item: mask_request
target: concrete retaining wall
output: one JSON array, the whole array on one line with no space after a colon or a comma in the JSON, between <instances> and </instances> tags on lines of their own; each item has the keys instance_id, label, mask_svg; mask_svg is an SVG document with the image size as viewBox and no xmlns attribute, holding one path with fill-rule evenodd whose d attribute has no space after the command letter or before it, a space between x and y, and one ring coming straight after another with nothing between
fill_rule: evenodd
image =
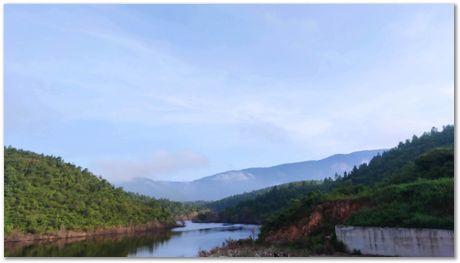
<instances>
[{"instance_id":1,"label":"concrete retaining wall","mask_svg":"<svg viewBox=\"0 0 460 263\"><path fill-rule=\"evenodd\" d=\"M335 227L337 239L343 242L346 246L349 252L356 250L365 255L395 256L418 257L454 257L454 232L449 230L429 229L401 228L358 227L348 226L339 226Z\"/></svg>"}]
</instances>

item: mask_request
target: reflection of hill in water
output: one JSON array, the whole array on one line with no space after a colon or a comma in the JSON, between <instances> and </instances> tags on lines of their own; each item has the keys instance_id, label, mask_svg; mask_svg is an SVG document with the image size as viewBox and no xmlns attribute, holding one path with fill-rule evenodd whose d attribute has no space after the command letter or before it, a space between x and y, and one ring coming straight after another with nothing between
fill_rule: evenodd
<instances>
[{"instance_id":1,"label":"reflection of hill in water","mask_svg":"<svg viewBox=\"0 0 460 263\"><path fill-rule=\"evenodd\" d=\"M224 227L205 228L197 230L194 231L205 232L218 232L227 231L232 232L237 231L246 230L254 232L260 231L258 226L222 226ZM195 230L191 230L189 231L193 231ZM188 231L183 231L186 232Z\"/></svg>"},{"instance_id":2,"label":"reflection of hill in water","mask_svg":"<svg viewBox=\"0 0 460 263\"><path fill-rule=\"evenodd\" d=\"M5 256L8 257L197 257L199 250L208 250L221 245L225 240L232 239L239 239L251 237L255 238L259 232L259 226L253 225L246 225L236 224L226 225L219 223L194 223L190 221L186 221L184 227L132 234L112 235L104 235L85 238L75 238L52 241L19 242L9 243L5 243Z\"/></svg>"},{"instance_id":3,"label":"reflection of hill in water","mask_svg":"<svg viewBox=\"0 0 460 263\"><path fill-rule=\"evenodd\" d=\"M147 247L153 251L160 245L167 241L176 233L167 230L139 233L127 235L108 235L85 238L80 238L62 239L55 241L21 242L5 243L5 250L4 252L6 257L125 257L130 253L135 253L139 247Z\"/></svg>"},{"instance_id":4,"label":"reflection of hill in water","mask_svg":"<svg viewBox=\"0 0 460 263\"><path fill-rule=\"evenodd\" d=\"M174 232L179 234L182 233L187 234L185 233L196 232L204 233L215 232L227 232L244 231L244 230L252 232L257 232L261 229L259 225L250 225L222 223L198 223L199 227L193 227L194 224L198 224L187 220L187 227L179 227L172 230Z\"/></svg>"},{"instance_id":5,"label":"reflection of hill in water","mask_svg":"<svg viewBox=\"0 0 460 263\"><path fill-rule=\"evenodd\" d=\"M189 229L178 231L172 231L180 235L181 233L196 232L205 232L203 233L210 232L217 232L230 231L244 230L245 228L241 226L229 226L231 227L225 226L221 226L223 227L213 227L205 228L193 229Z\"/></svg>"}]
</instances>

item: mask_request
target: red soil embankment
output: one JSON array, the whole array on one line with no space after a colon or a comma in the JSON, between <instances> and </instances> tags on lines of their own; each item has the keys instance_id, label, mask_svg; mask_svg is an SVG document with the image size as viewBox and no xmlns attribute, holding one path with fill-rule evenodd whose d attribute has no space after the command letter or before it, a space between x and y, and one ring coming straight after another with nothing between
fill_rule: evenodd
<instances>
[{"instance_id":1,"label":"red soil embankment","mask_svg":"<svg viewBox=\"0 0 460 263\"><path fill-rule=\"evenodd\" d=\"M310 215L296 222L292 222L289 226L270 232L265 236L264 240L273 243L283 243L294 242L301 239L316 230L324 224L331 224L333 225L342 223L349 218L352 214L365 207L369 207L370 203L365 200L335 200L333 201L325 201L314 208Z\"/></svg>"}]
</instances>

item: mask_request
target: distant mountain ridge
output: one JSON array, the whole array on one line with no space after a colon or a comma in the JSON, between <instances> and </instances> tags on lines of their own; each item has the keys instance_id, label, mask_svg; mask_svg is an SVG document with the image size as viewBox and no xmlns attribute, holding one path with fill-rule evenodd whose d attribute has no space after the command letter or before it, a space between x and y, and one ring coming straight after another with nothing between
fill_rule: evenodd
<instances>
[{"instance_id":1,"label":"distant mountain ridge","mask_svg":"<svg viewBox=\"0 0 460 263\"><path fill-rule=\"evenodd\" d=\"M240 170L233 170L201 178L194 181L187 182L156 181L146 178L136 178L130 181L120 184L126 191L135 192L157 198L165 198L178 201L187 201L204 200L208 201L217 200L229 196L259 189L275 185L304 180L321 180L327 177L332 177L337 173L341 174L346 171L350 171L355 166L368 162L379 153L382 153L386 149L379 149L377 150L367 150L354 152L347 154L336 154L320 160L314 160L283 164L270 167L249 168Z\"/></svg>"}]
</instances>

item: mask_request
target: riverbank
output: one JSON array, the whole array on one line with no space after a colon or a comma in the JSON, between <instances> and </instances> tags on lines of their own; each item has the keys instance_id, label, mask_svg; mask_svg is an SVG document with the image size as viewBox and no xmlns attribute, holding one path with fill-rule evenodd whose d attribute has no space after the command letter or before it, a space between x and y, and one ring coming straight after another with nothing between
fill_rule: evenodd
<instances>
[{"instance_id":1,"label":"riverbank","mask_svg":"<svg viewBox=\"0 0 460 263\"><path fill-rule=\"evenodd\" d=\"M62 229L58 231L53 232L36 234L28 233L23 232L18 230L14 230L10 233L6 235L4 239L5 243L10 242L44 241L52 241L60 239L77 238L85 238L95 236L106 235L125 234L129 234L164 229L170 229L170 228L182 226L176 222L167 222L169 223L154 221L150 221L150 222L143 224L126 226L122 226L101 228L97 228L86 230L72 230Z\"/></svg>"},{"instance_id":2,"label":"riverbank","mask_svg":"<svg viewBox=\"0 0 460 263\"><path fill-rule=\"evenodd\" d=\"M298 248L291 246L276 245L267 243L259 243L252 239L244 239L240 240L228 240L223 246L212 249L208 251L199 251L199 257L300 257L323 256L341 257L346 256L350 256L349 254L341 252L335 252L332 254L312 254L308 248Z\"/></svg>"}]
</instances>

